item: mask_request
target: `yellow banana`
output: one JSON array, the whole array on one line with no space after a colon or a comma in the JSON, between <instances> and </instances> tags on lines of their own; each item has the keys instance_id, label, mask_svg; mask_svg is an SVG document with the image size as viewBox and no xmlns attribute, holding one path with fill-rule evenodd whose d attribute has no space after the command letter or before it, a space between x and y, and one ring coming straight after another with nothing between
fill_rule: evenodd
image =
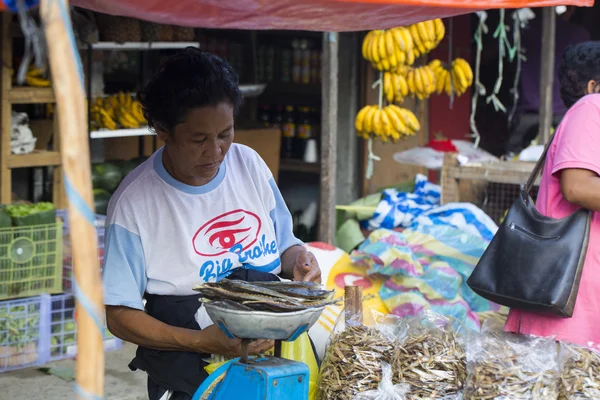
<instances>
[{"instance_id":1,"label":"yellow banana","mask_svg":"<svg viewBox=\"0 0 600 400\"><path fill-rule=\"evenodd\" d=\"M381 61L387 59L387 52L385 40L385 31L380 31L380 33L377 40L378 52Z\"/></svg>"},{"instance_id":2,"label":"yellow banana","mask_svg":"<svg viewBox=\"0 0 600 400\"><path fill-rule=\"evenodd\" d=\"M380 62L381 60L379 56L378 48L378 44L377 43L382 32L378 31L372 31L373 35L370 42L370 49L369 47L371 57L371 61L376 64Z\"/></svg>"},{"instance_id":3,"label":"yellow banana","mask_svg":"<svg viewBox=\"0 0 600 400\"><path fill-rule=\"evenodd\" d=\"M373 117L373 133L380 137L385 135L383 128L383 126L381 116L382 112L381 110L377 108Z\"/></svg>"},{"instance_id":4,"label":"yellow banana","mask_svg":"<svg viewBox=\"0 0 600 400\"><path fill-rule=\"evenodd\" d=\"M426 26L424 22L420 22L416 24L416 26L419 37L420 37L422 45L424 46L425 50L425 51L421 53L425 54L429 49L430 51L430 40Z\"/></svg>"},{"instance_id":5,"label":"yellow banana","mask_svg":"<svg viewBox=\"0 0 600 400\"><path fill-rule=\"evenodd\" d=\"M406 47L404 51L406 53L412 52L413 49L415 45L411 34L409 29L405 27L401 27L400 29L399 27L399 32Z\"/></svg>"},{"instance_id":6,"label":"yellow banana","mask_svg":"<svg viewBox=\"0 0 600 400\"><path fill-rule=\"evenodd\" d=\"M387 55L388 57L394 55L395 52L394 47L394 40L393 35L391 30L386 30L384 33L386 52L387 50Z\"/></svg>"},{"instance_id":7,"label":"yellow banana","mask_svg":"<svg viewBox=\"0 0 600 400\"><path fill-rule=\"evenodd\" d=\"M369 53L370 45L370 40L372 39L373 35L373 31L369 31L365 36L363 40L362 47L362 55L365 60L371 60L371 54Z\"/></svg>"},{"instance_id":8,"label":"yellow banana","mask_svg":"<svg viewBox=\"0 0 600 400\"><path fill-rule=\"evenodd\" d=\"M25 77L25 81L27 85L35 87L49 87L51 86L51 82L49 80L41 78L30 76L32 75L26 75Z\"/></svg>"},{"instance_id":9,"label":"yellow banana","mask_svg":"<svg viewBox=\"0 0 600 400\"><path fill-rule=\"evenodd\" d=\"M374 106L366 106L366 108L368 108L367 112L365 115L363 123L363 131L365 132L372 133L374 129L373 126L374 115L378 107Z\"/></svg>"},{"instance_id":10,"label":"yellow banana","mask_svg":"<svg viewBox=\"0 0 600 400\"><path fill-rule=\"evenodd\" d=\"M407 128L405 123L401 120L397 113L395 113L389 106L384 108L384 110L396 132L401 133L399 134L404 134L407 132Z\"/></svg>"},{"instance_id":11,"label":"yellow banana","mask_svg":"<svg viewBox=\"0 0 600 400\"><path fill-rule=\"evenodd\" d=\"M440 19L436 19L434 20L435 28L435 34L436 42L439 44L443 39L445 35L445 26L442 20Z\"/></svg>"},{"instance_id":12,"label":"yellow banana","mask_svg":"<svg viewBox=\"0 0 600 400\"><path fill-rule=\"evenodd\" d=\"M355 119L355 128L357 132L363 132L364 130L364 123L365 117L368 113L370 106L365 106L360 110Z\"/></svg>"},{"instance_id":13,"label":"yellow banana","mask_svg":"<svg viewBox=\"0 0 600 400\"><path fill-rule=\"evenodd\" d=\"M399 91L400 95L404 98L405 97L409 94L409 90L407 82L405 77L401 75L396 75L397 85L399 87Z\"/></svg>"},{"instance_id":14,"label":"yellow banana","mask_svg":"<svg viewBox=\"0 0 600 400\"><path fill-rule=\"evenodd\" d=\"M420 55L426 53L426 50L421 38L420 35L418 27L415 23L409 27L413 41L415 45L414 50L418 52L416 53Z\"/></svg>"},{"instance_id":15,"label":"yellow banana","mask_svg":"<svg viewBox=\"0 0 600 400\"><path fill-rule=\"evenodd\" d=\"M444 91L446 79L448 79L448 71L444 69L443 69L439 71L439 73L436 78L436 94L440 94Z\"/></svg>"},{"instance_id":16,"label":"yellow banana","mask_svg":"<svg viewBox=\"0 0 600 400\"><path fill-rule=\"evenodd\" d=\"M423 98L424 86L422 79L421 72L421 70L422 69L418 68L414 70L413 69L413 73L415 82L416 93L418 98L421 99Z\"/></svg>"},{"instance_id":17,"label":"yellow banana","mask_svg":"<svg viewBox=\"0 0 600 400\"><path fill-rule=\"evenodd\" d=\"M401 52L406 52L407 50L407 44L404 39L402 33L402 29L404 29L400 27L398 28L394 28L390 30L391 33L394 39L395 45Z\"/></svg>"},{"instance_id":18,"label":"yellow banana","mask_svg":"<svg viewBox=\"0 0 600 400\"><path fill-rule=\"evenodd\" d=\"M473 82L473 72L469 63L465 60L461 58L457 58L454 62L458 68L459 67L460 67L463 73L466 78L468 85L469 86L471 86Z\"/></svg>"},{"instance_id":19,"label":"yellow banana","mask_svg":"<svg viewBox=\"0 0 600 400\"><path fill-rule=\"evenodd\" d=\"M469 87L468 81L463 71L459 66L455 64L453 68L453 72L455 75L457 81L457 85L461 92L465 90Z\"/></svg>"},{"instance_id":20,"label":"yellow banana","mask_svg":"<svg viewBox=\"0 0 600 400\"><path fill-rule=\"evenodd\" d=\"M394 96L393 88L392 83L392 74L389 72L385 72L383 75L383 82L382 80L383 88L383 92L385 93L386 99L389 103L393 102Z\"/></svg>"},{"instance_id":21,"label":"yellow banana","mask_svg":"<svg viewBox=\"0 0 600 400\"><path fill-rule=\"evenodd\" d=\"M452 94L453 93L453 89L455 89L455 84L454 77L451 70L448 73L448 78L445 83L445 90L446 94L450 97Z\"/></svg>"},{"instance_id":22,"label":"yellow banana","mask_svg":"<svg viewBox=\"0 0 600 400\"><path fill-rule=\"evenodd\" d=\"M391 137L393 132L394 132L394 129L391 122L390 121L387 114L384 110L380 110L382 124L382 128L385 135Z\"/></svg>"},{"instance_id":23,"label":"yellow banana","mask_svg":"<svg viewBox=\"0 0 600 400\"><path fill-rule=\"evenodd\" d=\"M430 21L426 21L422 24L424 24L428 39L428 42L430 46L429 50L432 50L437 44L435 30L435 24L433 20L428 20Z\"/></svg>"},{"instance_id":24,"label":"yellow banana","mask_svg":"<svg viewBox=\"0 0 600 400\"><path fill-rule=\"evenodd\" d=\"M413 133L419 131L420 129L420 124L418 120L414 114L409 110L404 108L400 108L401 112L403 116L407 126Z\"/></svg>"}]
</instances>

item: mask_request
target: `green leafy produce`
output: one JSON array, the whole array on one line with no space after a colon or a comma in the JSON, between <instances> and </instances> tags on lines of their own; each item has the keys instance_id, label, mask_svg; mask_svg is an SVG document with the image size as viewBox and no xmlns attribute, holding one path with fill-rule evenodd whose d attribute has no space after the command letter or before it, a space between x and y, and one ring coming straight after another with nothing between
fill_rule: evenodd
<instances>
[{"instance_id":1,"label":"green leafy produce","mask_svg":"<svg viewBox=\"0 0 600 400\"><path fill-rule=\"evenodd\" d=\"M0 305L0 347L7 347L12 348L18 352L23 350L29 343L36 342L39 338L39 326L40 314L38 304L28 304L30 305L8 306Z\"/></svg>"},{"instance_id":2,"label":"green leafy produce","mask_svg":"<svg viewBox=\"0 0 600 400\"><path fill-rule=\"evenodd\" d=\"M0 207L0 228L6 228L12 226L12 219L6 208L7 207Z\"/></svg>"},{"instance_id":3,"label":"green leafy produce","mask_svg":"<svg viewBox=\"0 0 600 400\"><path fill-rule=\"evenodd\" d=\"M106 215L108 207L109 202L111 197L111 193L103 189L94 189L93 194L94 198L95 212L101 215Z\"/></svg>"},{"instance_id":4,"label":"green leafy produce","mask_svg":"<svg viewBox=\"0 0 600 400\"><path fill-rule=\"evenodd\" d=\"M56 222L56 210L53 203L45 202L41 202L39 203L29 204L23 203L11 204L6 206L6 211L11 218L14 226L22 226L41 225L52 224Z\"/></svg>"},{"instance_id":5,"label":"green leafy produce","mask_svg":"<svg viewBox=\"0 0 600 400\"><path fill-rule=\"evenodd\" d=\"M92 169L92 178L94 185L94 189L103 189L111 193L115 191L123 179L123 175L119 166L112 163L103 163L94 165Z\"/></svg>"}]
</instances>

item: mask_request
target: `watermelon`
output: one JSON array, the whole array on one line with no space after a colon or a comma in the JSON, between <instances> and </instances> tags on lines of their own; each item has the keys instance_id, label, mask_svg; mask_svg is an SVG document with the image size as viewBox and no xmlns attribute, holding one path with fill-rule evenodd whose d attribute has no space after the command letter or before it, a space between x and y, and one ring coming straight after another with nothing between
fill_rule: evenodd
<instances>
[{"instance_id":1,"label":"watermelon","mask_svg":"<svg viewBox=\"0 0 600 400\"><path fill-rule=\"evenodd\" d=\"M94 188L99 189L103 189L111 193L115 191L121 182L123 178L120 168L116 165L112 163L104 163L100 164L93 165L93 171L92 178L97 175L95 182L93 178Z\"/></svg>"},{"instance_id":2,"label":"watermelon","mask_svg":"<svg viewBox=\"0 0 600 400\"><path fill-rule=\"evenodd\" d=\"M135 160L130 160L122 163L120 167L121 173L123 178L125 177L133 171L140 164Z\"/></svg>"},{"instance_id":3,"label":"watermelon","mask_svg":"<svg viewBox=\"0 0 600 400\"><path fill-rule=\"evenodd\" d=\"M103 189L94 189L93 193L94 197L94 204L96 213L102 215L106 215L108 207L109 202L111 197L111 193Z\"/></svg>"}]
</instances>

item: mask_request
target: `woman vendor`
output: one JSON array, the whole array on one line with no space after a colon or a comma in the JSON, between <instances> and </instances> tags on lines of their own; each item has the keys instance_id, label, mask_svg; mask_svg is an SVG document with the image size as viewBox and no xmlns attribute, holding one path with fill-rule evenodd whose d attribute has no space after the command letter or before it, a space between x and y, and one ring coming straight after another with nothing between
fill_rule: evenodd
<instances>
[{"instance_id":1,"label":"woman vendor","mask_svg":"<svg viewBox=\"0 0 600 400\"><path fill-rule=\"evenodd\" d=\"M147 371L149 399L189 399L206 376L204 359L212 354L232 357L239 356L241 345L239 340L230 339L215 325L200 326L195 315L200 305L198 297L192 289L196 284L228 278L250 281L288 279L320 282L320 269L314 256L306 250L292 232L292 219L268 167L256 152L245 146L234 143L234 120L243 100L238 84L238 77L227 62L213 55L189 48L168 60L139 95L148 124L166 144L124 179L112 198L108 209L103 278L107 325L115 336L140 346L129 368ZM257 354L273 347L271 341L255 341L249 347L250 354Z\"/></svg>"}]
</instances>

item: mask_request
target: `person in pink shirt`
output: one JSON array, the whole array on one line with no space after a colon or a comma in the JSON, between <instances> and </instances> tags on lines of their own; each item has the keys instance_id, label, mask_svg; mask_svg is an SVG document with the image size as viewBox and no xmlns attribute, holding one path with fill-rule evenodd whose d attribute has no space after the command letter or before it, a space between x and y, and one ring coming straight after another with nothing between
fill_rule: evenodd
<instances>
[{"instance_id":1,"label":"person in pink shirt","mask_svg":"<svg viewBox=\"0 0 600 400\"><path fill-rule=\"evenodd\" d=\"M582 207L593 211L588 249L582 274L577 300L572 318L561 318L515 309L510 310L505 330L510 332L534 335L540 337L554 337L558 340L585 346L596 346L600 345L600 296L600 79L600 42L585 42L569 47L564 53L559 70L560 93L564 103L569 108L556 132L546 160L536 204L538 211L545 215L558 219L566 217Z\"/></svg>"}]
</instances>

